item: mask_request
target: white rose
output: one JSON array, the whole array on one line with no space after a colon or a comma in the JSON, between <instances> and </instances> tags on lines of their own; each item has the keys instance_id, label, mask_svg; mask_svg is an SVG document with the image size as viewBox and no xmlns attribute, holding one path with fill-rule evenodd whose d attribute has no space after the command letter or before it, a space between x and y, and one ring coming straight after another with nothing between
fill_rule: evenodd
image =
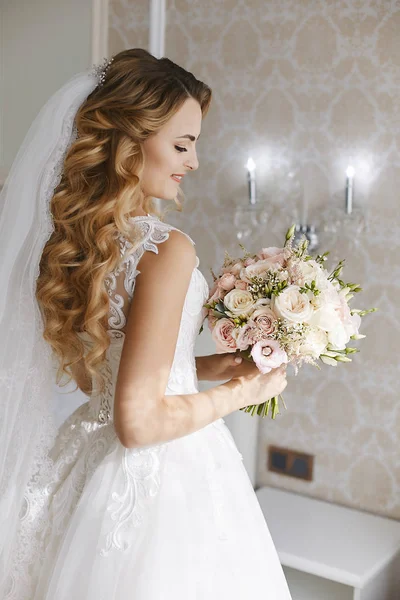
<instances>
[{"instance_id":1,"label":"white rose","mask_svg":"<svg viewBox=\"0 0 400 600\"><path fill-rule=\"evenodd\" d=\"M254 310L254 301L251 293L245 290L237 289L233 289L225 296L224 300L224 304L227 310L233 316L246 315Z\"/></svg>"},{"instance_id":2,"label":"white rose","mask_svg":"<svg viewBox=\"0 0 400 600\"><path fill-rule=\"evenodd\" d=\"M277 296L272 296L272 303L271 307L278 316L291 322L298 323L309 322L313 313L313 308L307 295L300 293L300 287L296 285L291 285L286 288Z\"/></svg>"}]
</instances>

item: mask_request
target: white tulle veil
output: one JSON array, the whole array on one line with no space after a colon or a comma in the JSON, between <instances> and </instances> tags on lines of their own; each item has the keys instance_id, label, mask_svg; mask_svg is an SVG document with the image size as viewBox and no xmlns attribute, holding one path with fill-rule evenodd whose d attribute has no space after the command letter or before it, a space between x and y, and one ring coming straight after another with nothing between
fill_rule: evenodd
<instances>
[{"instance_id":1,"label":"white tulle veil","mask_svg":"<svg viewBox=\"0 0 400 600\"><path fill-rule=\"evenodd\" d=\"M48 453L55 434L52 412L56 370L51 348L43 338L44 326L40 310L35 298L36 283L42 251L53 230L50 203L53 193L60 180L63 162L67 149L76 137L74 119L79 107L99 83L98 72L94 69L76 75L53 95L39 113L28 132L15 159L0 196L0 443L0 597L4 598L10 584L7 579L21 523L27 513L27 486L38 478L38 473L52 468ZM47 494L43 488L43 498Z\"/></svg>"}]
</instances>

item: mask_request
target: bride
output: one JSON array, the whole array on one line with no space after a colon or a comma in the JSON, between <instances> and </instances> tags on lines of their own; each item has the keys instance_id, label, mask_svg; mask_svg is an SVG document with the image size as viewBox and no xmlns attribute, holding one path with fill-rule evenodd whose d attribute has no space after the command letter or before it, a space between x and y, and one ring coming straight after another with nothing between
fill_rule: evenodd
<instances>
[{"instance_id":1,"label":"bride","mask_svg":"<svg viewBox=\"0 0 400 600\"><path fill-rule=\"evenodd\" d=\"M253 599L290 600L290 594L269 531L238 451L222 417L245 406L259 403L282 392L287 383L284 368L262 376L254 366L231 354L194 358L194 343L203 319L203 306L209 293L191 237L166 223L152 205L152 197L177 201L181 178L198 168L196 142L211 99L210 88L167 58L157 59L142 49L124 50L100 67L73 77L47 102L32 125L17 156L1 195L0 238L2 294L0 308L0 418L0 597L5 600L248 600ZM89 397L56 431L51 414L54 381L61 384L67 376ZM198 379L228 382L199 393Z\"/></svg>"}]
</instances>

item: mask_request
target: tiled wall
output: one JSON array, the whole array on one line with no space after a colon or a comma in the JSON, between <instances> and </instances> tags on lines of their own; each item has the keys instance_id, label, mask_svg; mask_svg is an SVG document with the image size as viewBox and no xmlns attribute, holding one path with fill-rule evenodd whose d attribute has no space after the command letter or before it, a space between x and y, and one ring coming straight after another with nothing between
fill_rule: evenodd
<instances>
[{"instance_id":1,"label":"tiled wall","mask_svg":"<svg viewBox=\"0 0 400 600\"><path fill-rule=\"evenodd\" d=\"M327 206L343 206L346 165L351 161L356 169L355 202L368 213L369 231L355 246L344 236L340 236L333 251L347 258L346 280L362 282L364 291L353 306L380 306L380 312L365 318L363 332L368 334L352 364L318 371L307 366L296 378L291 376L284 396L289 409L274 422L266 421L260 423L258 485L269 484L400 519L400 457L399 354L397 337L400 333L398 306L400 273L399 259L400 119L400 3L394 0L168 0L166 54L213 87L214 99L198 145L200 169L183 184L187 200L184 214L172 218L195 239L204 274L221 263L225 247L234 252L233 212L235 203L247 204L246 172L244 166L250 154L256 162L260 199L275 215L262 237L246 242L249 249L278 244L296 212L302 215L307 204L309 223L320 223ZM110 55L126 47L148 46L148 1L110 0ZM269 442L316 454L314 479L310 484L267 472L266 449ZM323 249L329 240L322 239Z\"/></svg>"}]
</instances>

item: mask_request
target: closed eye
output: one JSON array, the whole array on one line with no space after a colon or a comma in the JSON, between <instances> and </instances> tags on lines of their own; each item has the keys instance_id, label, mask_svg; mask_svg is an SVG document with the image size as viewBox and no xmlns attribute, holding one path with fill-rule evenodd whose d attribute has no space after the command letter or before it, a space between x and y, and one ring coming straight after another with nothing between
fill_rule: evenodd
<instances>
[{"instance_id":1,"label":"closed eye","mask_svg":"<svg viewBox=\"0 0 400 600\"><path fill-rule=\"evenodd\" d=\"M175 145L175 149L179 152L187 152L187 149L183 147L181 147L177 145Z\"/></svg>"}]
</instances>

